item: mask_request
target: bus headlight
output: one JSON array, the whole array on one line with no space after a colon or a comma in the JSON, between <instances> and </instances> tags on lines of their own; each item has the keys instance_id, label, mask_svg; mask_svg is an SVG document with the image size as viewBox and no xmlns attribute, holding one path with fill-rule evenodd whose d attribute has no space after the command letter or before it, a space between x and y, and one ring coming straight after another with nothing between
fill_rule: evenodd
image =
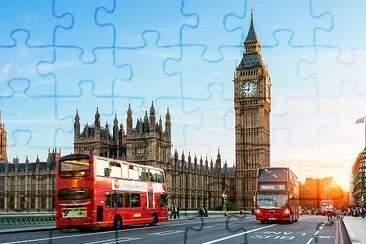
<instances>
[{"instance_id":1,"label":"bus headlight","mask_svg":"<svg viewBox=\"0 0 366 244\"><path fill-rule=\"evenodd\" d=\"M260 209L256 209L256 213L259 214L260 214Z\"/></svg>"},{"instance_id":2,"label":"bus headlight","mask_svg":"<svg viewBox=\"0 0 366 244\"><path fill-rule=\"evenodd\" d=\"M291 213L290 212L289 209L285 209L284 213L287 215Z\"/></svg>"}]
</instances>

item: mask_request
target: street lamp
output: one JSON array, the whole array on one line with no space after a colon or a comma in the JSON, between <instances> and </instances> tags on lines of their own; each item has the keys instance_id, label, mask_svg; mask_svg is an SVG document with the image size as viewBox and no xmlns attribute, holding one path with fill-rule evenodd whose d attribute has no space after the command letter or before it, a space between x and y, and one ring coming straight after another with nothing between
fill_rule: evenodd
<instances>
[{"instance_id":1,"label":"street lamp","mask_svg":"<svg viewBox=\"0 0 366 244\"><path fill-rule=\"evenodd\" d=\"M222 194L223 200L223 210L225 213L227 209L226 208L226 201L227 195L224 191Z\"/></svg>"}]
</instances>

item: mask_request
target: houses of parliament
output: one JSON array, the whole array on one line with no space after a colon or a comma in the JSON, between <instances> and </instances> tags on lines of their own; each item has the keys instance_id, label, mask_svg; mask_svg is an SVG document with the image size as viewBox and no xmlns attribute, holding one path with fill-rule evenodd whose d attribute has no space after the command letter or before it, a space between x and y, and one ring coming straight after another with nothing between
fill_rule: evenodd
<instances>
[{"instance_id":1,"label":"houses of parliament","mask_svg":"<svg viewBox=\"0 0 366 244\"><path fill-rule=\"evenodd\" d=\"M213 210L223 203L223 192L227 196L226 200L235 204L240 209L251 210L254 206L254 198L256 171L259 167L269 166L270 154L269 136L270 132L270 89L271 83L268 71L262 60L261 46L253 25L253 13L251 13L251 20L249 30L245 40L242 60L236 69L233 81L234 89L235 133L235 160L234 167L228 167L227 162L223 162L218 148L216 159L209 159L200 155L194 155L189 152L172 151L172 127L169 109L166 111L164 124L161 117L157 118L155 107L153 102L143 118L137 118L134 123L132 107L128 106L125 128L118 120L116 115L112 125L106 124L102 126L98 107L96 110L93 122L81 128L79 115L77 110L74 119L74 153L88 153L163 168L165 171L168 184L168 194L169 204L177 204L183 210L193 210L203 207ZM4 125L0 119L0 163L0 191L0 211L52 211L55 206L55 162L61 155L61 151L49 150L47 161L41 162L37 156L36 162L31 162L27 159L24 164L15 158L12 163L7 161L6 148L6 133Z\"/></svg>"}]
</instances>

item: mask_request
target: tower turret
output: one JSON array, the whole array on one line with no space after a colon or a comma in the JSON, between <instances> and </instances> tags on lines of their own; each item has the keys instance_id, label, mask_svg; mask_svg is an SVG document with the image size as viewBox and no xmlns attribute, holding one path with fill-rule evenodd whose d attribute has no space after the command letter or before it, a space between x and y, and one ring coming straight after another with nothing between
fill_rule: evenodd
<instances>
[{"instance_id":1,"label":"tower turret","mask_svg":"<svg viewBox=\"0 0 366 244\"><path fill-rule=\"evenodd\" d=\"M98 130L99 132L100 128L100 115L98 110L98 106L96 110L95 117L94 126L96 131Z\"/></svg>"},{"instance_id":2,"label":"tower turret","mask_svg":"<svg viewBox=\"0 0 366 244\"><path fill-rule=\"evenodd\" d=\"M133 120L132 115L132 111L130 105L130 103L128 109L127 113L127 117L126 121L127 127L127 135L130 135L132 132Z\"/></svg>"},{"instance_id":3,"label":"tower turret","mask_svg":"<svg viewBox=\"0 0 366 244\"><path fill-rule=\"evenodd\" d=\"M249 30L246 38L244 43L245 49L245 53L258 53L260 56L261 54L261 45L259 40L255 31L253 20L253 8L251 11L251 21Z\"/></svg>"},{"instance_id":4,"label":"tower turret","mask_svg":"<svg viewBox=\"0 0 366 244\"><path fill-rule=\"evenodd\" d=\"M74 142L78 142L80 137L80 118L78 114L78 110L76 110L76 114L74 120Z\"/></svg>"},{"instance_id":5,"label":"tower turret","mask_svg":"<svg viewBox=\"0 0 366 244\"><path fill-rule=\"evenodd\" d=\"M151 129L154 130L155 128L156 121L155 112L155 108L153 102L153 100L150 108L150 119Z\"/></svg>"},{"instance_id":6,"label":"tower turret","mask_svg":"<svg viewBox=\"0 0 366 244\"><path fill-rule=\"evenodd\" d=\"M171 138L171 119L169 111L169 108L167 108L166 118L165 125L165 132L168 137Z\"/></svg>"}]
</instances>

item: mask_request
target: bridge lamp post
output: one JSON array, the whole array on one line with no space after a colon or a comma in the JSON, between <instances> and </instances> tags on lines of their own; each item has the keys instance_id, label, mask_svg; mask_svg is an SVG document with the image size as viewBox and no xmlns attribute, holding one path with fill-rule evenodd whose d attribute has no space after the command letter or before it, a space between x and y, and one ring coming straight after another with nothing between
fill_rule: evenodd
<instances>
[{"instance_id":1,"label":"bridge lamp post","mask_svg":"<svg viewBox=\"0 0 366 244\"><path fill-rule=\"evenodd\" d=\"M222 193L223 201L223 210L225 213L227 209L226 205L226 201L227 195L226 193Z\"/></svg>"}]
</instances>

